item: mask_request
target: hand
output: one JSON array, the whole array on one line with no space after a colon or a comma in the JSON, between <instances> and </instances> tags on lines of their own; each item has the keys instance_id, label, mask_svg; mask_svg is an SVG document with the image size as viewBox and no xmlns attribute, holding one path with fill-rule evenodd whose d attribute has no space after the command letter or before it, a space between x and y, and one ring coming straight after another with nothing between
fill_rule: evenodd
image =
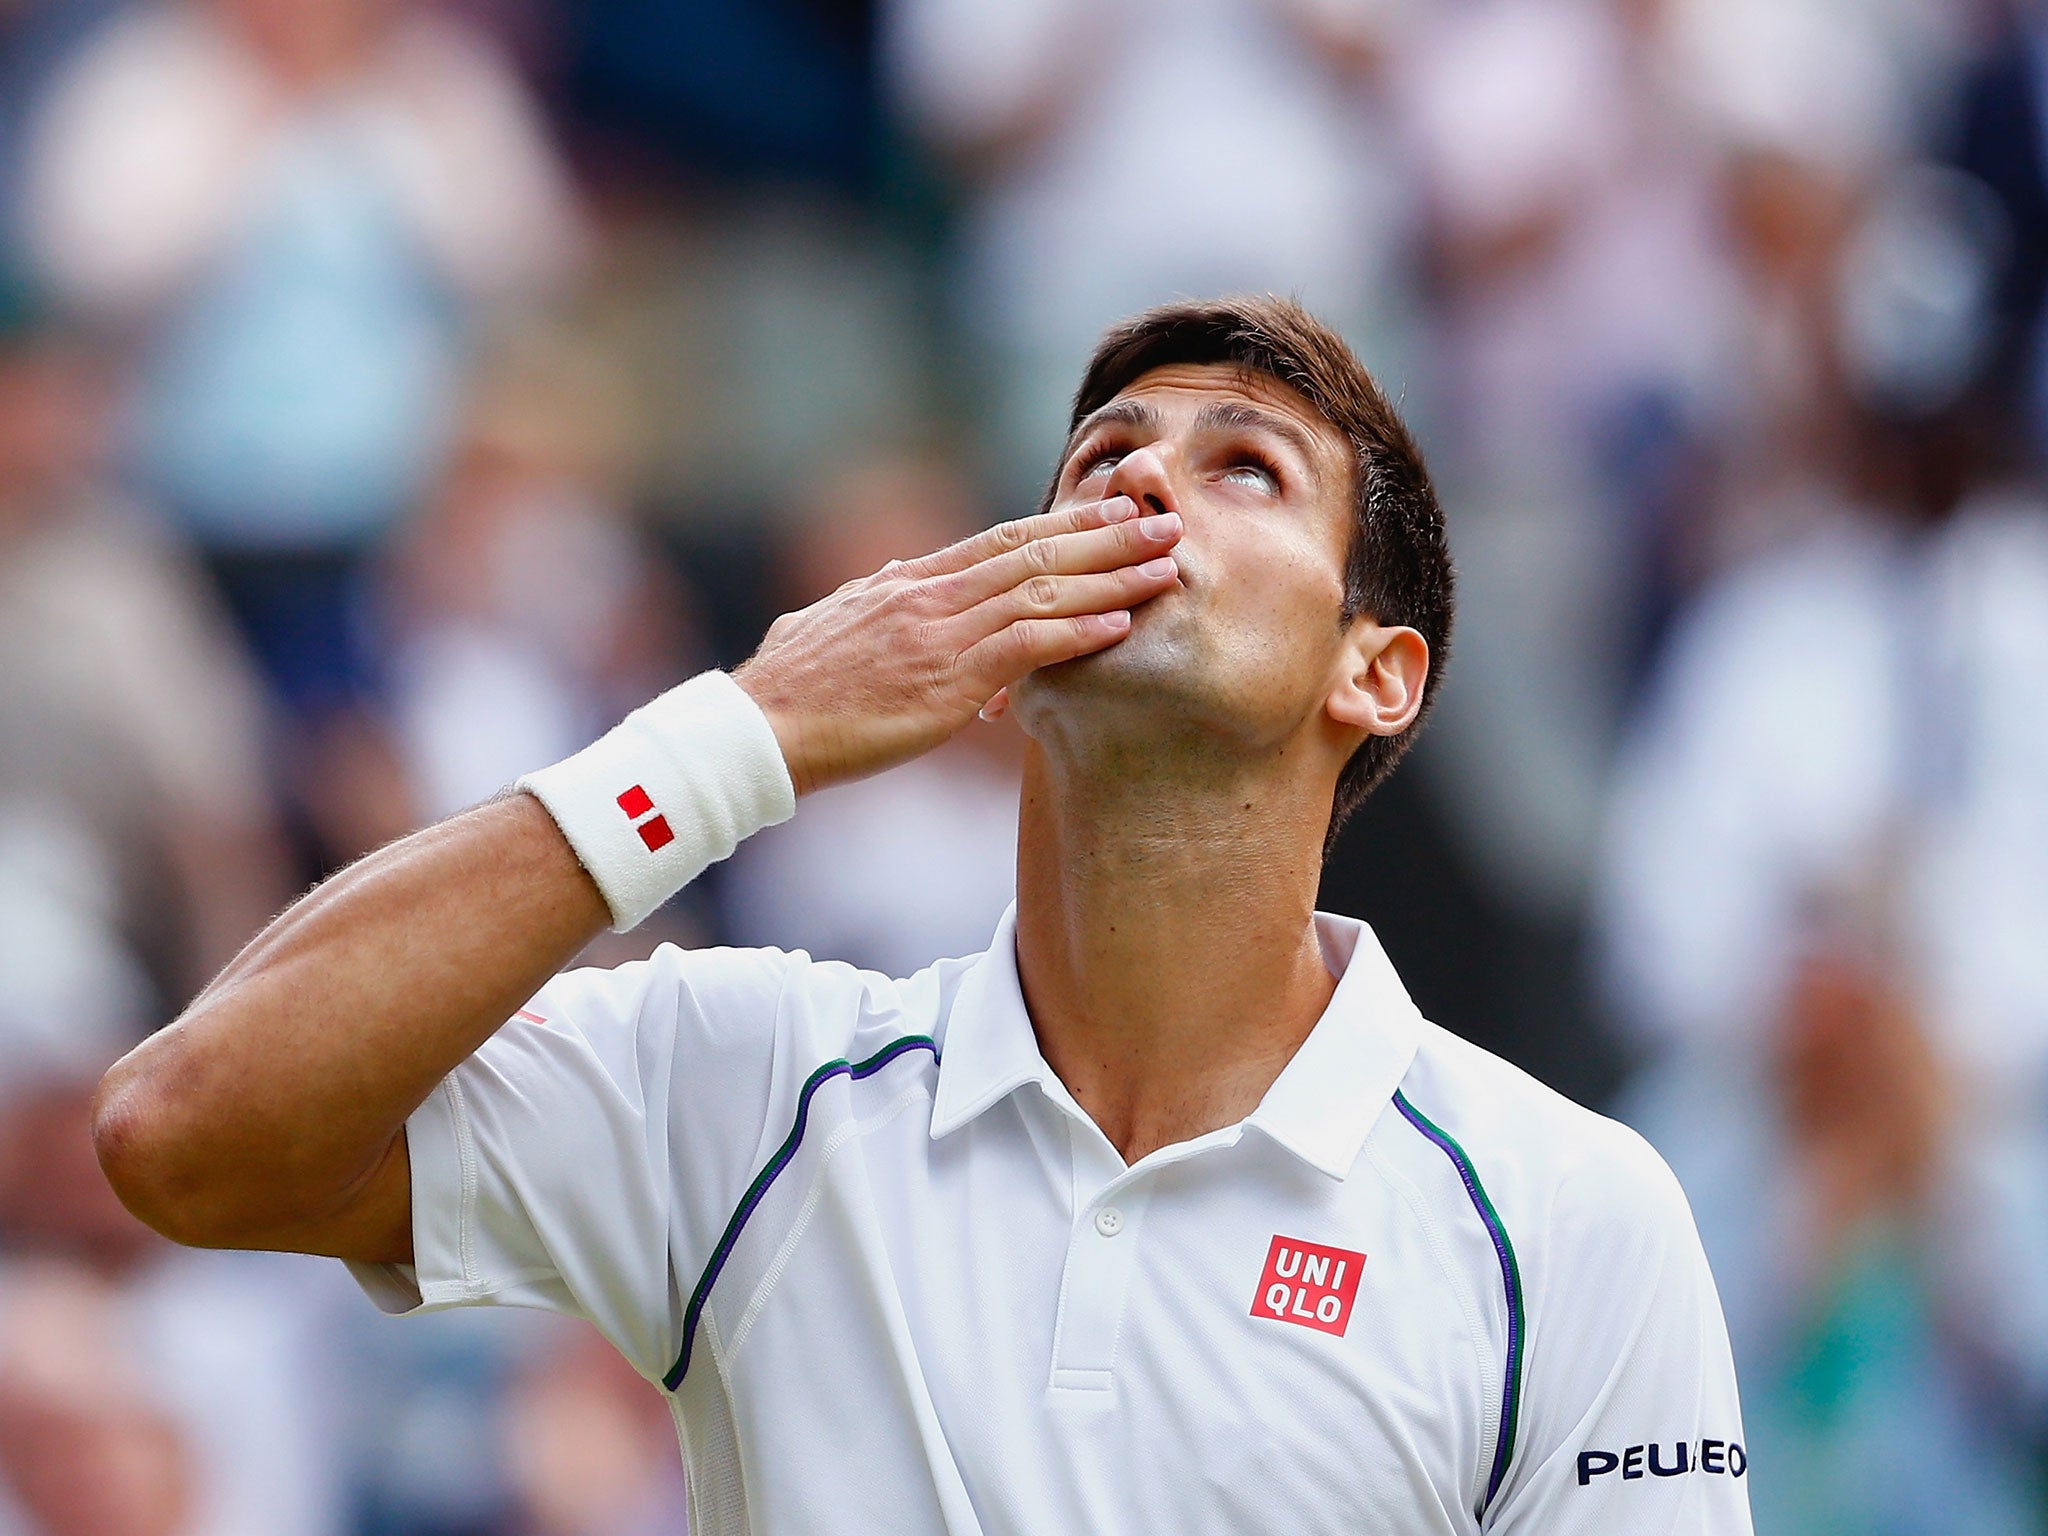
<instances>
[{"instance_id":1,"label":"hand","mask_svg":"<svg viewBox=\"0 0 2048 1536\"><path fill-rule=\"evenodd\" d=\"M733 676L762 708L774 729L798 794L874 773L927 752L963 727L1007 686L1035 669L1105 649L1129 632L1131 607L1177 585L1179 573L1167 553L1182 535L1177 514L1141 517L1129 497L1117 497L1001 524L929 556L891 564L774 623L757 652Z\"/></svg>"}]
</instances>

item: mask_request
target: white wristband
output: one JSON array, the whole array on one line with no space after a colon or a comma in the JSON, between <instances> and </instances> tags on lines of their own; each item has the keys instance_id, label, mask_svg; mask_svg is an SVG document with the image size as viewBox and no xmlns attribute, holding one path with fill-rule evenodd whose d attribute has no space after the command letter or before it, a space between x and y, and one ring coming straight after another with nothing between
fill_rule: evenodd
<instances>
[{"instance_id":1,"label":"white wristband","mask_svg":"<svg viewBox=\"0 0 2048 1536\"><path fill-rule=\"evenodd\" d=\"M724 672L702 673L642 706L590 747L517 781L548 809L604 897L619 933L632 929L708 866L730 855L744 837L794 814L795 791L774 731L758 705Z\"/></svg>"}]
</instances>

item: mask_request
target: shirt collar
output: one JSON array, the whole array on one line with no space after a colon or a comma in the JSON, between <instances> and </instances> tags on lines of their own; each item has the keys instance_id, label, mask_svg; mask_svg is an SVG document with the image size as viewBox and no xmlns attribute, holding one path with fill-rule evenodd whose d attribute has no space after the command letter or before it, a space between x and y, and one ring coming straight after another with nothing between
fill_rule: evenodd
<instances>
[{"instance_id":1,"label":"shirt collar","mask_svg":"<svg viewBox=\"0 0 2048 1536\"><path fill-rule=\"evenodd\" d=\"M1339 978L1336 990L1318 1023L1245 1122L1333 1180L1346 1177L1379 1114L1404 1076L1420 1043L1422 1019L1369 926L1353 918L1317 912L1315 922L1326 961ZM1014 903L1004 914L989 948L964 974L948 1014L931 1125L932 1139L947 1136L1026 1083L1038 1083L1058 1103L1073 1102L1041 1054L1024 1002L1016 964Z\"/></svg>"},{"instance_id":2,"label":"shirt collar","mask_svg":"<svg viewBox=\"0 0 2048 1536\"><path fill-rule=\"evenodd\" d=\"M1338 986L1319 1021L1246 1121L1311 1166L1338 1181L1347 1177L1371 1129L1406 1074L1420 1044L1423 1020L1372 930L1359 919L1318 912L1314 918L1325 959L1338 976Z\"/></svg>"},{"instance_id":3,"label":"shirt collar","mask_svg":"<svg viewBox=\"0 0 2048 1536\"><path fill-rule=\"evenodd\" d=\"M1058 1080L1040 1052L1022 994L1015 956L1016 912L1014 901L1004 912L989 947L966 971L956 992L943 1037L931 1132L933 1140L951 1133L1027 1082L1049 1087Z\"/></svg>"}]
</instances>

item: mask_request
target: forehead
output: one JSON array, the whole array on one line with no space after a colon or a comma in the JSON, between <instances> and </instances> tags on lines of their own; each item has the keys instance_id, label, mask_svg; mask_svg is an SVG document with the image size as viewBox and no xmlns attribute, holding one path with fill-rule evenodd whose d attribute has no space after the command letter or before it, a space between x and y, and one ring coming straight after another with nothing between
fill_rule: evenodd
<instances>
[{"instance_id":1,"label":"forehead","mask_svg":"<svg viewBox=\"0 0 2048 1536\"><path fill-rule=\"evenodd\" d=\"M1348 448L1339 432L1314 404L1298 390L1273 376L1232 363L1176 363L1150 369L1119 391L1112 401L1139 399L1159 412L1166 423L1191 417L1204 406L1216 403L1237 403L1285 417L1304 430L1318 456L1339 469L1348 462Z\"/></svg>"}]
</instances>

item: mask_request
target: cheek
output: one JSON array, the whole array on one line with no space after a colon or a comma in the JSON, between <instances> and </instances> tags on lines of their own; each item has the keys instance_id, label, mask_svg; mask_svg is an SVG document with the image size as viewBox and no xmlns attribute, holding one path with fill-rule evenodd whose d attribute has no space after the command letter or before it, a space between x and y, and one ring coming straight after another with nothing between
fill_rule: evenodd
<instances>
[{"instance_id":1,"label":"cheek","mask_svg":"<svg viewBox=\"0 0 2048 1536\"><path fill-rule=\"evenodd\" d=\"M1268 703L1292 711L1308 695L1320 696L1335 647L1341 639L1342 585L1318 552L1270 547L1236 553L1238 558L1216 565L1215 603L1208 617L1211 637L1233 676Z\"/></svg>"},{"instance_id":2,"label":"cheek","mask_svg":"<svg viewBox=\"0 0 2048 1536\"><path fill-rule=\"evenodd\" d=\"M1219 552L1215 560L1219 594L1233 624L1262 637L1265 642L1290 652L1318 644L1336 629L1342 602L1342 578L1330 569L1322 551L1280 541L1246 542L1244 546Z\"/></svg>"}]
</instances>

